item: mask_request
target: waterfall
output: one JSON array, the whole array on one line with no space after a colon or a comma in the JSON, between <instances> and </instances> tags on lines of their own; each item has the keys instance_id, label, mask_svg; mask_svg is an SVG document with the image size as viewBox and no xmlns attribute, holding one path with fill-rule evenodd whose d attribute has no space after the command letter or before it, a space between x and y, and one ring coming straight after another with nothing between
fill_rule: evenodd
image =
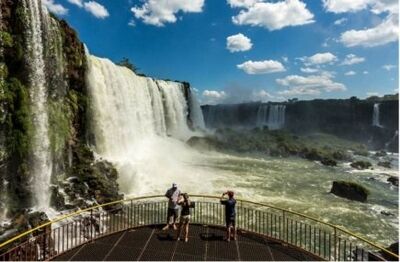
<instances>
[{"instance_id":1,"label":"waterfall","mask_svg":"<svg viewBox=\"0 0 400 262\"><path fill-rule=\"evenodd\" d=\"M46 20L49 15L46 8L42 6L40 0L23 0L24 8L29 20L29 27L26 32L27 52L27 58L30 71L29 79L30 83L30 90L31 108L34 130L32 145L32 171L33 175L32 188L36 204L38 209L47 209L49 205L50 194L49 190L52 166L50 148L48 115L47 104L47 90L45 68L44 52L43 47L45 38L42 29L47 27Z\"/></svg>"},{"instance_id":2,"label":"waterfall","mask_svg":"<svg viewBox=\"0 0 400 262\"><path fill-rule=\"evenodd\" d=\"M87 85L89 90L91 130L94 138L94 150L102 157L115 164L119 174L119 184L123 193L138 195L156 191L163 188L174 180L182 180L189 174L185 170L186 162L190 162L193 157L185 144L180 140L186 140L193 134L187 124L188 110L188 104L185 98L184 88L183 84L153 79L136 75L130 69L116 65L109 60L88 55ZM185 180L197 179L195 173ZM155 186L160 184L164 186Z\"/></svg>"},{"instance_id":3,"label":"waterfall","mask_svg":"<svg viewBox=\"0 0 400 262\"><path fill-rule=\"evenodd\" d=\"M372 126L373 124L373 126L382 127L380 123L380 105L379 103L375 103L373 107Z\"/></svg>"},{"instance_id":4,"label":"waterfall","mask_svg":"<svg viewBox=\"0 0 400 262\"><path fill-rule=\"evenodd\" d=\"M205 124L203 114L201 110L201 108L196 96L195 92L192 90L191 90L189 99L191 116L192 116L193 128L196 129L201 130L205 130Z\"/></svg>"},{"instance_id":5,"label":"waterfall","mask_svg":"<svg viewBox=\"0 0 400 262\"><path fill-rule=\"evenodd\" d=\"M286 106L284 105L268 105L262 104L259 108L257 114L257 121L256 126L259 127L263 127L267 126L269 130L274 130L283 128L285 123L285 114Z\"/></svg>"}]
</instances>

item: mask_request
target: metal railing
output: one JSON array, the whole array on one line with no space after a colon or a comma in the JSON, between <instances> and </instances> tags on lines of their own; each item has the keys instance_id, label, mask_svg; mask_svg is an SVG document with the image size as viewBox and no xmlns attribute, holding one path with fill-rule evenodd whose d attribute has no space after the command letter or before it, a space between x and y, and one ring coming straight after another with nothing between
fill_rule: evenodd
<instances>
[{"instance_id":1,"label":"metal railing","mask_svg":"<svg viewBox=\"0 0 400 262\"><path fill-rule=\"evenodd\" d=\"M123 200L96 206L65 215L23 233L0 244L0 261L43 260L49 260L76 247L101 237L132 228L166 223L167 209L167 203L164 196L157 195ZM237 199L236 212L236 225L239 230L251 232L284 243L325 260L395 260L399 259L398 255L370 241L343 228L294 211L254 202ZM191 223L218 226L224 226L224 208L219 202L219 198L214 196L192 195L190 199L196 203L195 207L192 211Z\"/></svg>"}]
</instances>

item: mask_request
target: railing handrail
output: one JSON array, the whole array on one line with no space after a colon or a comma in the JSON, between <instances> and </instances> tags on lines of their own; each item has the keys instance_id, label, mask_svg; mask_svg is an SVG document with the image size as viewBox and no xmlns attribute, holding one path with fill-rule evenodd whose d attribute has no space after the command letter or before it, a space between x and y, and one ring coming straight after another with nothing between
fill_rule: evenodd
<instances>
[{"instance_id":1,"label":"railing handrail","mask_svg":"<svg viewBox=\"0 0 400 262\"><path fill-rule=\"evenodd\" d=\"M0 248L4 247L9 244L27 235L60 221L64 220L68 218L75 217L83 213L104 207L131 201L135 201L158 198L165 197L164 195L150 195L148 196L136 197L128 198L106 203L97 205L67 214L59 216L54 219L44 223L36 227L22 233L0 244ZM346 234L370 245L394 257L399 258L398 255L383 247L377 244L342 227L331 223L325 222L317 218L284 208L278 207L268 204L255 202L243 199L237 198L235 199L241 202L258 206L270 208L305 218L341 231ZM209 195L205 195L191 194L190 197L202 198L217 199L221 199L221 196Z\"/></svg>"}]
</instances>

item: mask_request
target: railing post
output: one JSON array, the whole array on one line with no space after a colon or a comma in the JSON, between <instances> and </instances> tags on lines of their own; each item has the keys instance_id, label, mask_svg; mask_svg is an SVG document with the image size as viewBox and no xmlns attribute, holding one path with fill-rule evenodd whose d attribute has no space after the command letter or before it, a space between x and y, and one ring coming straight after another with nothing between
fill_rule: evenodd
<instances>
[{"instance_id":1,"label":"railing post","mask_svg":"<svg viewBox=\"0 0 400 262\"><path fill-rule=\"evenodd\" d=\"M129 228L130 228L134 227L132 226L132 222L133 218L132 220L133 210L133 200L130 200L130 205L129 220Z\"/></svg>"},{"instance_id":2,"label":"railing post","mask_svg":"<svg viewBox=\"0 0 400 262\"><path fill-rule=\"evenodd\" d=\"M337 255L337 233L336 226L334 226L334 260L336 261L338 260Z\"/></svg>"},{"instance_id":3,"label":"railing post","mask_svg":"<svg viewBox=\"0 0 400 262\"><path fill-rule=\"evenodd\" d=\"M93 211L91 208L90 213L90 224L89 222L90 230L90 239L92 242L93 238Z\"/></svg>"},{"instance_id":4,"label":"railing post","mask_svg":"<svg viewBox=\"0 0 400 262\"><path fill-rule=\"evenodd\" d=\"M283 215L282 213L283 226L282 228L283 232L282 236L283 236L282 240L286 240L284 241L288 242L288 236L286 232L287 232L286 229L286 211L284 210L282 211Z\"/></svg>"}]
</instances>

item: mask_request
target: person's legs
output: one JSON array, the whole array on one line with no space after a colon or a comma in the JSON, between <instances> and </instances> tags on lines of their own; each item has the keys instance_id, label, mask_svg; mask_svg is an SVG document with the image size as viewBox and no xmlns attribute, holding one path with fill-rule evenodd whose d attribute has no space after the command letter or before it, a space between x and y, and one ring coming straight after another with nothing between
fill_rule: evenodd
<instances>
[{"instance_id":1,"label":"person's legs","mask_svg":"<svg viewBox=\"0 0 400 262\"><path fill-rule=\"evenodd\" d=\"M177 230L176 223L176 221L179 215L179 209L175 208L174 210L173 208L173 223L172 221L173 229L176 230Z\"/></svg>"},{"instance_id":2,"label":"person's legs","mask_svg":"<svg viewBox=\"0 0 400 262\"><path fill-rule=\"evenodd\" d=\"M186 222L185 227L185 242L188 242L188 238L189 228L189 218Z\"/></svg>"},{"instance_id":3,"label":"person's legs","mask_svg":"<svg viewBox=\"0 0 400 262\"><path fill-rule=\"evenodd\" d=\"M172 212L175 210L168 208L167 215L167 222L166 226L161 230L168 230L171 224L172 223L174 222L173 217L174 213Z\"/></svg>"},{"instance_id":4,"label":"person's legs","mask_svg":"<svg viewBox=\"0 0 400 262\"><path fill-rule=\"evenodd\" d=\"M235 224L235 220L232 220L232 226L233 234L233 238L236 242L237 238L237 229Z\"/></svg>"},{"instance_id":5,"label":"person's legs","mask_svg":"<svg viewBox=\"0 0 400 262\"><path fill-rule=\"evenodd\" d=\"M183 221L180 221L178 228L177 235L177 241L180 241L180 238L183 226L184 226L183 223Z\"/></svg>"}]
</instances>

